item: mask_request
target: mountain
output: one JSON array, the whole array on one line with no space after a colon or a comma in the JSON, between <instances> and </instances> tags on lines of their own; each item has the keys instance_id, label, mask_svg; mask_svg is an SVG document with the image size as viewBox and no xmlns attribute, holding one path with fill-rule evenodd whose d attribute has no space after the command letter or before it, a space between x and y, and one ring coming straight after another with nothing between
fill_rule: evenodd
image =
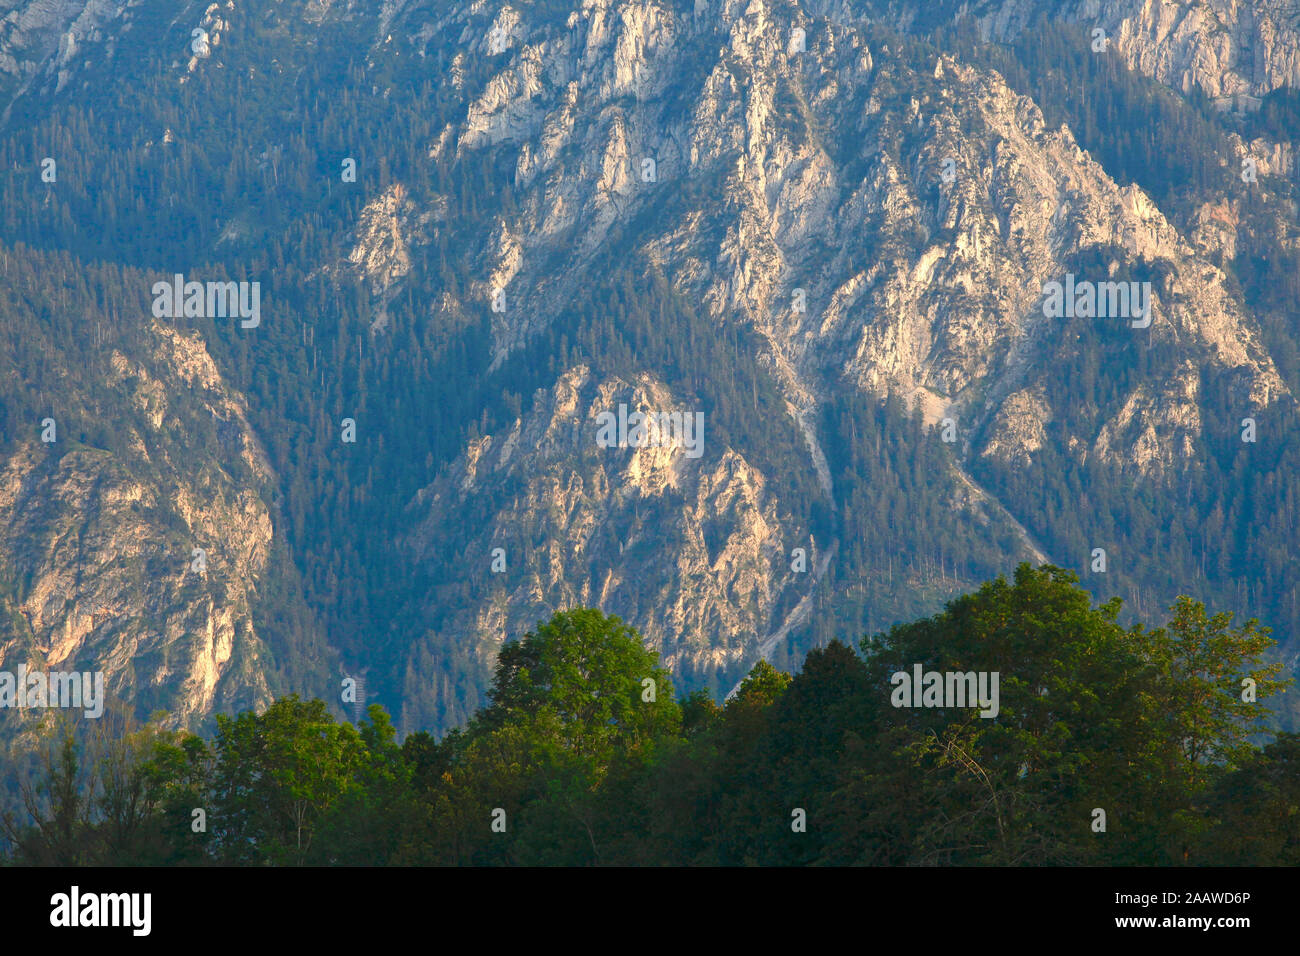
<instances>
[{"instance_id":1,"label":"mountain","mask_svg":"<svg viewBox=\"0 0 1300 956\"><path fill-rule=\"evenodd\" d=\"M112 698L142 716L161 707L184 725L293 692L339 700L340 679L352 676L407 729L450 730L482 706L499 646L565 606L592 603L633 623L685 689L728 694L761 657L788 668L813 647L935 612L946 598L1030 559L1075 568L1097 597L1122 596L1132 620L1155 621L1181 592L1261 618L1293 665L1297 652L1297 324L1295 8L1292 3L1109 4L556 0L490 5L464 2L8 2L0 7L3 229L0 541L0 667L104 669ZM184 281L258 284L259 316L159 307L156 288ZM635 433L639 412L666 428Z\"/></svg>"}]
</instances>

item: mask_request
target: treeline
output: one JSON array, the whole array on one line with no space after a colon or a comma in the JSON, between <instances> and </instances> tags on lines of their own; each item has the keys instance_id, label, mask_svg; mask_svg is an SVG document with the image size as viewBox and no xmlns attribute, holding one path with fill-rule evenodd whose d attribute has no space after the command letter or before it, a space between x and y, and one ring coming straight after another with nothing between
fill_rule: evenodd
<instances>
[{"instance_id":1,"label":"treeline","mask_svg":"<svg viewBox=\"0 0 1300 956\"><path fill-rule=\"evenodd\" d=\"M560 372L584 362L603 376L654 372L681 402L706 412L712 448L733 447L769 481L787 527L837 553L807 621L773 652L776 665L792 669L808 646L929 611L961 584L982 580L1025 553L1022 543L950 504L962 491L947 464L953 452L927 436L899 403L832 389L814 426L830 461L833 495L823 493L754 329L718 323L636 252L641 242L718 193L717 172L662 187L637 218L615 224L567 310L493 371L490 305L467 291L479 275L488 222L518 222L520 143L429 153L501 68L488 57L463 57L461 87L442 82L462 48L458 37L433 35L417 70L396 58L370 73L369 34L349 20L311 37L240 8L218 56L223 69L200 69L179 85L180 68L145 48L120 58L119 83L49 101L21 101L1 138L18 163L0 175L0 255L0 439L2 445L32 440L46 414L58 419L61 437L115 453L134 439L118 387L103 380L114 349L145 364L150 282L170 273L263 281L265 322L246 332L227 320L191 319L226 381L247 398L249 418L279 479L267 492L283 571L264 588L257 629L294 685L312 695L310 650L328 637L350 669L370 668L370 685L402 727L443 730L469 720L490 681L447 609L478 606L487 596L461 555L511 497L486 491L472 503L474 520L440 529L441 554L413 563L406 547L413 498L479 434L506 432ZM1106 577L1088 581L1143 605L1172 598L1174 583L1272 621L1289 643L1300 628L1296 565L1290 553L1298 495L1294 407L1260 415L1258 443L1241 443L1236 381L1203 381L1204 421L1195 456L1167 488L1065 454L1072 437L1093 437L1138 381L1162 381L1186 358L1080 326L1054 359L1048 443L1025 470L977 457L969 467L1058 562L1084 568L1094 546L1112 558ZM1047 23L1010 47L983 44L962 28L934 32L931 43L874 23L868 45L907 58L925 84L939 49L1002 71L1014 88L1039 101L1050 124L1064 123L1119 182L1136 182L1183 220L1204 200L1240 199L1239 262L1227 262L1287 382L1297 382L1292 313L1300 268L1256 221L1280 182L1256 194L1240 182L1218 118L1095 52L1081 27ZM398 182L417 210L440 211L411 251L411 271L386 294L345 267L361 208ZM725 662L675 674L688 687L727 690L741 677ZM850 182L869 161L854 138L826 137ZM219 448L214 425L194 415L192 447ZM704 40L683 71L711 70L715 53ZM345 184L339 170L345 156L358 160L359 181ZM339 442L341 418L357 421L357 445ZM58 181L42 182L39 162L58 159ZM171 407L202 408L196 396L171 395ZM528 290L510 289L511 309L527 308ZM790 587L774 619L803 594ZM139 36L166 32L161 14ZM22 589L6 586L5 600L21 604ZM264 69L271 44L281 73ZM1280 99L1268 122L1288 121ZM369 328L381 310L388 320L383 332ZM451 692L418 692L437 679Z\"/></svg>"},{"instance_id":2,"label":"treeline","mask_svg":"<svg viewBox=\"0 0 1300 956\"><path fill-rule=\"evenodd\" d=\"M1001 577L949 603L942 613L862 640L857 651L837 641L812 651L793 678L762 662L722 707L702 692L674 700L669 675L621 621L589 608L563 612L501 650L489 706L440 741L419 732L399 743L386 713L376 705L359 727L336 722L322 700L280 699L263 713L222 717L211 740L147 727L102 743L89 758L70 733L51 745L45 778L28 792L25 811L4 816L8 860L14 864L877 865L1292 864L1300 862L1300 737L1284 734L1261 748L1267 699L1285 687L1260 659L1273 642L1254 620L1239 625L1183 596L1165 627L1120 626L1118 599L1096 606L1068 570L1022 565L1010 582ZM931 707L895 706L910 699L892 675L924 670L999 675L995 716L949 699Z\"/></svg>"}]
</instances>

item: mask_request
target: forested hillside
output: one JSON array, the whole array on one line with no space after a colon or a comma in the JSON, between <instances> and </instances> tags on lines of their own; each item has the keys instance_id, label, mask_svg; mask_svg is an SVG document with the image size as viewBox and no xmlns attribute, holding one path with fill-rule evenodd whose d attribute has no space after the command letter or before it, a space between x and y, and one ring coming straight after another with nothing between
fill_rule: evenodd
<instances>
[{"instance_id":1,"label":"forested hillside","mask_svg":"<svg viewBox=\"0 0 1300 956\"><path fill-rule=\"evenodd\" d=\"M504 642L566 608L597 606L627 621L682 696L681 726L653 729L655 760L613 773L630 792L719 787L730 734L748 734L737 799L775 808L761 762L792 743L767 724L820 667L848 687L868 672L829 642L919 619L1026 560L1072 569L1095 601L1123 598L1111 636L1159 627L1180 593L1268 625L1277 644L1259 652L1289 675L1300 653L1300 411L1295 92L1273 82L1248 112L1152 71L1133 30L1099 49L1083 16L1029 3L1004 32L964 4L630 0L322 4L300 0L223 5L113 0L64 23L52 4L12 3L0 47L0 666L104 670L116 712L198 734L213 760L268 718L319 721L379 777L416 774L381 798L453 807L477 828L478 805L432 778L483 746ZM597 445L595 418L622 405L703 415L703 454ZM1044 286L1067 275L1150 285L1155 321L1044 316ZM1051 830L1036 847L982 834L970 859L1156 859L1121 811L1106 843ZM154 313L152 286L178 274L200 281L259 282L262 319ZM908 850L880 833L772 844L765 859L958 860L950 834ZM807 783L809 819L824 821L853 786L889 807L887 772L833 733L843 767ZM510 830L501 842L393 846L394 859L527 859ZM402 748L375 722L369 744L344 727L340 683L354 678L391 719ZM30 765L42 720L14 712L0 726L10 792ZM740 860L739 832L715 820L691 859ZM1158 798L1211 822L1212 784L1201 779ZM906 734L898 744L934 779L973 783ZM533 771L511 771L511 820L538 799ZM873 753L895 714L856 702ZM1276 697L1271 729L1300 729L1300 705ZM682 807L637 810L680 827ZM774 671L800 672L782 695Z\"/></svg>"}]
</instances>

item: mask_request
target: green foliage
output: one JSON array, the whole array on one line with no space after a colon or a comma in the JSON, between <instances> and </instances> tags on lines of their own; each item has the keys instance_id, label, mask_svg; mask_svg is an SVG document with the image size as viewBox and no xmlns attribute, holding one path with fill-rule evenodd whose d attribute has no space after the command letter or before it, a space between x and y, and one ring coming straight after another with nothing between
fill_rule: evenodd
<instances>
[{"instance_id":1,"label":"green foliage","mask_svg":"<svg viewBox=\"0 0 1300 956\"><path fill-rule=\"evenodd\" d=\"M8 845L10 861L25 865L195 865L210 861L206 836L192 829L193 808L205 806L211 766L207 746L196 736L165 730L153 724L137 728L131 720L110 713L90 727L64 722L50 729L44 754L45 770L35 786L23 786L21 813L11 809L0 816L0 833Z\"/></svg>"},{"instance_id":2,"label":"green foliage","mask_svg":"<svg viewBox=\"0 0 1300 956\"><path fill-rule=\"evenodd\" d=\"M560 733L557 742L567 750L605 761L614 747L634 748L661 735L675 733L681 711L672 700L671 675L659 666L654 654L643 649L636 631L595 609L582 608L558 614L519 641L508 644L500 651L490 705L478 719L484 727L493 728L522 720L549 719ZM653 688L655 702L643 701ZM666 701L657 701L661 692Z\"/></svg>"},{"instance_id":3,"label":"green foliage","mask_svg":"<svg viewBox=\"0 0 1300 956\"><path fill-rule=\"evenodd\" d=\"M1253 751L1239 768L1219 780L1206 802L1205 813L1214 824L1203 844L1197 848L1191 862L1198 864L1288 866L1300 865L1300 735L1280 734L1277 739L1262 751Z\"/></svg>"},{"instance_id":4,"label":"green foliage","mask_svg":"<svg viewBox=\"0 0 1300 956\"><path fill-rule=\"evenodd\" d=\"M1261 701L1284 690L1275 666L1261 662L1272 641L1253 620L1239 626L1184 596L1163 628L1120 625L1118 598L1096 606L1069 570L1021 565L1010 582L1001 577L949 602L943 612L862 639L860 655L838 640L812 650L794 677L761 660L722 707L698 692L673 702L669 677L632 629L592 608L561 612L501 651L489 707L441 741L417 732L399 745L389 716L375 704L360 728L336 723L321 702L284 698L265 711L221 719L213 742L148 728L98 740L84 754L71 732L52 739L43 784L28 796L29 823L8 814L3 828L13 862L57 865L118 864L755 865L1019 865L1288 864L1300 861L1300 738L1285 734L1262 750L1254 742L1266 713ZM893 675L925 670L999 673L999 713L985 718L972 706L896 706ZM190 827L194 807L208 809L209 834ZM1257 701L1242 700L1241 681L1254 679ZM657 681L654 701L643 681Z\"/></svg>"},{"instance_id":5,"label":"green foliage","mask_svg":"<svg viewBox=\"0 0 1300 956\"><path fill-rule=\"evenodd\" d=\"M293 695L275 702L261 716L247 711L234 718L218 715L215 745L216 763L213 776L214 841L219 859L229 863L300 863L308 861L317 829L336 801L342 798L361 767L364 747L356 730L350 725L336 724L321 700L303 702Z\"/></svg>"}]
</instances>

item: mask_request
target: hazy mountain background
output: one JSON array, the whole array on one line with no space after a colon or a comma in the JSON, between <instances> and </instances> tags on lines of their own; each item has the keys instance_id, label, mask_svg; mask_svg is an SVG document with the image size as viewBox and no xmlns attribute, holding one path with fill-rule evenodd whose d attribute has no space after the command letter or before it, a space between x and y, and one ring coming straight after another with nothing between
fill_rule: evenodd
<instances>
[{"instance_id":1,"label":"hazy mountain background","mask_svg":"<svg viewBox=\"0 0 1300 956\"><path fill-rule=\"evenodd\" d=\"M1075 569L1097 597L1122 596L1128 620L1159 621L1180 592L1270 625L1290 668L1300 652L1298 591L1300 288L1294 149L1300 133L1300 6L1292 2L831 2L563 0L393 2L0 0L0 668L104 669L111 696L142 718L161 708L188 726L292 692L338 701L341 678L355 675L404 730L448 731L482 706L497 648L560 608L594 604L635 624L684 689L727 694L760 658L793 669L809 648L937 611L948 597L1031 559ZM1043 316L1043 285L1065 279L1151 282L1153 322ZM178 273L197 281L259 281L262 319L153 317L151 286ZM704 413L704 450L599 447L597 415L619 407ZM8 712L0 729L9 740L31 718Z\"/></svg>"}]
</instances>

